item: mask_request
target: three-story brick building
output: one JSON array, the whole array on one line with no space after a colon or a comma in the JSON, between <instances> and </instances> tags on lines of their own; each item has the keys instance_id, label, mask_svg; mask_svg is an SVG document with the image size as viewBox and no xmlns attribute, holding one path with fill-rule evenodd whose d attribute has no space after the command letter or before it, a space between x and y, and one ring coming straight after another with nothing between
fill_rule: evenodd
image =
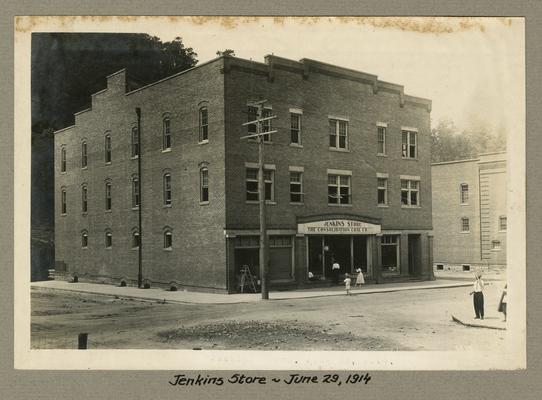
<instances>
[{"instance_id":1,"label":"three-story brick building","mask_svg":"<svg viewBox=\"0 0 542 400\"><path fill-rule=\"evenodd\" d=\"M137 281L140 249L143 278L148 284L197 290L237 292L240 267L247 264L258 275L259 217L257 169L258 146L255 140L240 139L255 129L242 124L254 118L254 102L266 99L265 112L276 116L264 128L278 131L265 136L265 177L269 247L269 275L272 285L299 287L309 284L309 274L317 280L330 278L332 261L339 262L343 274L361 267L369 281L432 279L432 227L430 145L430 100L405 95L402 86L378 80L377 76L305 59L298 62L270 55L262 63L224 56L135 90L124 70L107 77L107 88L92 95L92 108L75 114L75 124L55 133L55 232L57 275L85 280L132 284ZM137 124L136 107L141 109L140 130Z\"/></svg>"}]
</instances>

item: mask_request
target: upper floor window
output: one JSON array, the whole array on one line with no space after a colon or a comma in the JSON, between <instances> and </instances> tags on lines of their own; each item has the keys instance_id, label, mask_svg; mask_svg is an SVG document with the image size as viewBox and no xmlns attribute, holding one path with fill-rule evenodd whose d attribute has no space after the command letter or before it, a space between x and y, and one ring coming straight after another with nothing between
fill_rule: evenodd
<instances>
[{"instance_id":1,"label":"upper floor window","mask_svg":"<svg viewBox=\"0 0 542 400\"><path fill-rule=\"evenodd\" d=\"M378 177L377 180L377 199L378 205L387 205L388 203L388 196L387 192L388 188L388 179L383 177Z\"/></svg>"},{"instance_id":2,"label":"upper floor window","mask_svg":"<svg viewBox=\"0 0 542 400\"><path fill-rule=\"evenodd\" d=\"M387 127L384 125L378 125L377 128L377 154L381 155L385 155L386 153L386 135Z\"/></svg>"},{"instance_id":3,"label":"upper floor window","mask_svg":"<svg viewBox=\"0 0 542 400\"><path fill-rule=\"evenodd\" d=\"M165 117L163 120L163 150L167 150L171 148L171 121L169 117Z\"/></svg>"},{"instance_id":4,"label":"upper floor window","mask_svg":"<svg viewBox=\"0 0 542 400\"><path fill-rule=\"evenodd\" d=\"M139 207L140 203L140 189L139 180L137 176L132 178L132 208L135 208Z\"/></svg>"},{"instance_id":5,"label":"upper floor window","mask_svg":"<svg viewBox=\"0 0 542 400\"><path fill-rule=\"evenodd\" d=\"M470 230L470 222L469 218L464 217L462 218L461 219L461 232L469 232Z\"/></svg>"},{"instance_id":6,"label":"upper floor window","mask_svg":"<svg viewBox=\"0 0 542 400\"><path fill-rule=\"evenodd\" d=\"M501 242L497 240L493 240L491 244L491 249L494 250L500 250L501 248Z\"/></svg>"},{"instance_id":7,"label":"upper floor window","mask_svg":"<svg viewBox=\"0 0 542 400\"><path fill-rule=\"evenodd\" d=\"M246 168L246 201L259 201L258 169L257 168ZM264 177L265 199L267 201L274 201L274 170L264 170Z\"/></svg>"},{"instance_id":8,"label":"upper floor window","mask_svg":"<svg viewBox=\"0 0 542 400\"><path fill-rule=\"evenodd\" d=\"M291 143L294 144L300 145L302 144L301 139L301 114L297 113L290 113L291 127L290 126L291 139Z\"/></svg>"},{"instance_id":9,"label":"upper floor window","mask_svg":"<svg viewBox=\"0 0 542 400\"><path fill-rule=\"evenodd\" d=\"M336 149L348 149L348 121L333 119L329 119L329 147Z\"/></svg>"},{"instance_id":10,"label":"upper floor window","mask_svg":"<svg viewBox=\"0 0 542 400\"><path fill-rule=\"evenodd\" d=\"M82 186L81 190L82 190L81 194L82 198L81 208L82 213L86 213L88 209L88 193L87 186L86 184Z\"/></svg>"},{"instance_id":11,"label":"upper floor window","mask_svg":"<svg viewBox=\"0 0 542 400\"><path fill-rule=\"evenodd\" d=\"M163 175L163 199L164 205L171 205L172 201L172 196L171 177L171 173L167 173Z\"/></svg>"},{"instance_id":12,"label":"upper floor window","mask_svg":"<svg viewBox=\"0 0 542 400\"><path fill-rule=\"evenodd\" d=\"M112 246L112 232L109 230L107 230L105 234L105 247L107 248L111 248Z\"/></svg>"},{"instance_id":13,"label":"upper floor window","mask_svg":"<svg viewBox=\"0 0 542 400\"><path fill-rule=\"evenodd\" d=\"M247 118L247 122L254 121L258 119L258 108L253 106L248 106ZM261 133L270 132L272 129L272 121L273 120L269 119L261 122ZM253 135L258 134L257 123L247 125L248 135ZM268 108L263 108L261 118L267 118L272 116L272 109ZM264 134L259 137L265 142L271 142L271 134ZM255 137L249 139L253 140L257 139L256 135Z\"/></svg>"},{"instance_id":14,"label":"upper floor window","mask_svg":"<svg viewBox=\"0 0 542 400\"><path fill-rule=\"evenodd\" d=\"M138 230L136 229L135 228L132 232L132 248L138 248L140 245L140 235Z\"/></svg>"},{"instance_id":15,"label":"upper floor window","mask_svg":"<svg viewBox=\"0 0 542 400\"><path fill-rule=\"evenodd\" d=\"M66 152L66 147L63 146L61 149L61 172L66 172L66 157L67 159Z\"/></svg>"},{"instance_id":16,"label":"upper floor window","mask_svg":"<svg viewBox=\"0 0 542 400\"><path fill-rule=\"evenodd\" d=\"M112 155L111 156L112 151L111 140L111 136L110 134L106 134L105 137L105 163L111 163Z\"/></svg>"},{"instance_id":17,"label":"upper floor window","mask_svg":"<svg viewBox=\"0 0 542 400\"><path fill-rule=\"evenodd\" d=\"M303 203L304 199L303 186L303 173L300 171L290 171L290 202L295 203Z\"/></svg>"},{"instance_id":18,"label":"upper floor window","mask_svg":"<svg viewBox=\"0 0 542 400\"><path fill-rule=\"evenodd\" d=\"M403 130L402 133L402 158L409 158L414 159L418 157L417 150L417 131Z\"/></svg>"},{"instance_id":19,"label":"upper floor window","mask_svg":"<svg viewBox=\"0 0 542 400\"><path fill-rule=\"evenodd\" d=\"M132 152L132 157L138 157L140 153L140 141L139 132L137 127L133 127L132 130L131 134Z\"/></svg>"},{"instance_id":20,"label":"upper floor window","mask_svg":"<svg viewBox=\"0 0 542 400\"><path fill-rule=\"evenodd\" d=\"M208 168L204 167L200 169L200 202L209 202L209 187Z\"/></svg>"},{"instance_id":21,"label":"upper floor window","mask_svg":"<svg viewBox=\"0 0 542 400\"><path fill-rule=\"evenodd\" d=\"M106 182L105 185L105 209L106 211L110 211L112 208L112 199L111 182Z\"/></svg>"},{"instance_id":22,"label":"upper floor window","mask_svg":"<svg viewBox=\"0 0 542 400\"><path fill-rule=\"evenodd\" d=\"M166 250L172 249L172 233L170 229L166 229L164 232L163 237L163 245Z\"/></svg>"},{"instance_id":23,"label":"upper floor window","mask_svg":"<svg viewBox=\"0 0 542 400\"><path fill-rule=\"evenodd\" d=\"M503 231L507 230L507 217L505 216L500 216L499 219L499 230Z\"/></svg>"},{"instance_id":24,"label":"upper floor window","mask_svg":"<svg viewBox=\"0 0 542 400\"><path fill-rule=\"evenodd\" d=\"M81 166L82 168L86 168L88 164L87 147L87 142L85 141L84 140L81 144Z\"/></svg>"},{"instance_id":25,"label":"upper floor window","mask_svg":"<svg viewBox=\"0 0 542 400\"><path fill-rule=\"evenodd\" d=\"M420 206L419 191L419 180L413 180L401 179L401 204L404 206Z\"/></svg>"},{"instance_id":26,"label":"upper floor window","mask_svg":"<svg viewBox=\"0 0 542 400\"><path fill-rule=\"evenodd\" d=\"M85 230L83 230L81 234L81 247L83 248L87 248L88 246L88 232Z\"/></svg>"},{"instance_id":27,"label":"upper floor window","mask_svg":"<svg viewBox=\"0 0 542 400\"><path fill-rule=\"evenodd\" d=\"M468 184L461 184L460 187L460 203L462 204L466 204L468 203L469 191Z\"/></svg>"},{"instance_id":28,"label":"upper floor window","mask_svg":"<svg viewBox=\"0 0 542 400\"><path fill-rule=\"evenodd\" d=\"M63 188L61 190L61 214L66 214L67 212L67 197L66 190L67 189Z\"/></svg>"},{"instance_id":29,"label":"upper floor window","mask_svg":"<svg viewBox=\"0 0 542 400\"><path fill-rule=\"evenodd\" d=\"M208 111L207 107L201 107L199 111L199 141L201 142L208 141Z\"/></svg>"},{"instance_id":30,"label":"upper floor window","mask_svg":"<svg viewBox=\"0 0 542 400\"><path fill-rule=\"evenodd\" d=\"M347 175L340 175L328 174L328 204L351 204L351 177Z\"/></svg>"}]
</instances>

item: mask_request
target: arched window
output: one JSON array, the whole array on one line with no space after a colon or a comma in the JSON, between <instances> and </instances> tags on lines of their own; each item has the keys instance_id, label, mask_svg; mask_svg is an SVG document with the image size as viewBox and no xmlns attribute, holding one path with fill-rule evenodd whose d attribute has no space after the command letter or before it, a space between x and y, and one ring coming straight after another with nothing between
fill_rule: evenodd
<instances>
[{"instance_id":1,"label":"arched window","mask_svg":"<svg viewBox=\"0 0 542 400\"><path fill-rule=\"evenodd\" d=\"M168 250L172 249L172 234L171 229L167 228L164 231L163 237L164 243L164 249Z\"/></svg>"},{"instance_id":2,"label":"arched window","mask_svg":"<svg viewBox=\"0 0 542 400\"><path fill-rule=\"evenodd\" d=\"M67 165L66 158L66 148L64 145L61 149L61 172L66 172L66 163Z\"/></svg>"},{"instance_id":3,"label":"arched window","mask_svg":"<svg viewBox=\"0 0 542 400\"><path fill-rule=\"evenodd\" d=\"M65 188L61 188L61 214L66 214L67 212L67 195L66 190Z\"/></svg>"},{"instance_id":4,"label":"arched window","mask_svg":"<svg viewBox=\"0 0 542 400\"><path fill-rule=\"evenodd\" d=\"M208 141L208 110L206 106L199 108L199 141L201 142Z\"/></svg>"},{"instance_id":5,"label":"arched window","mask_svg":"<svg viewBox=\"0 0 542 400\"><path fill-rule=\"evenodd\" d=\"M172 196L171 177L171 173L167 173L163 175L163 197L164 205L171 205L172 201Z\"/></svg>"},{"instance_id":6,"label":"arched window","mask_svg":"<svg viewBox=\"0 0 542 400\"><path fill-rule=\"evenodd\" d=\"M82 213L86 213L88 210L88 192L87 185L85 184L83 184L81 188L81 209Z\"/></svg>"},{"instance_id":7,"label":"arched window","mask_svg":"<svg viewBox=\"0 0 542 400\"><path fill-rule=\"evenodd\" d=\"M107 229L105 233L105 247L107 248L111 248L112 246L112 234L111 230Z\"/></svg>"},{"instance_id":8,"label":"arched window","mask_svg":"<svg viewBox=\"0 0 542 400\"><path fill-rule=\"evenodd\" d=\"M208 167L204 167L200 169L200 202L209 202L209 186L208 171Z\"/></svg>"},{"instance_id":9,"label":"arched window","mask_svg":"<svg viewBox=\"0 0 542 400\"><path fill-rule=\"evenodd\" d=\"M83 140L81 144L81 166L82 168L86 168L88 164L87 148L87 144L86 140Z\"/></svg>"},{"instance_id":10,"label":"arched window","mask_svg":"<svg viewBox=\"0 0 542 400\"><path fill-rule=\"evenodd\" d=\"M163 120L163 150L166 150L171 149L171 125L170 118L166 116Z\"/></svg>"},{"instance_id":11,"label":"arched window","mask_svg":"<svg viewBox=\"0 0 542 400\"><path fill-rule=\"evenodd\" d=\"M139 207L140 201L140 189L139 180L137 176L132 177L132 208L135 208Z\"/></svg>"},{"instance_id":12,"label":"arched window","mask_svg":"<svg viewBox=\"0 0 542 400\"><path fill-rule=\"evenodd\" d=\"M138 248L140 245L140 235L138 230L134 228L132 231L132 248Z\"/></svg>"},{"instance_id":13,"label":"arched window","mask_svg":"<svg viewBox=\"0 0 542 400\"><path fill-rule=\"evenodd\" d=\"M112 149L111 140L111 136L109 133L105 135L105 163L111 163L112 157Z\"/></svg>"},{"instance_id":14,"label":"arched window","mask_svg":"<svg viewBox=\"0 0 542 400\"><path fill-rule=\"evenodd\" d=\"M88 246L88 232L85 230L84 229L81 233L81 244L82 248L87 248Z\"/></svg>"},{"instance_id":15,"label":"arched window","mask_svg":"<svg viewBox=\"0 0 542 400\"><path fill-rule=\"evenodd\" d=\"M139 132L137 127L133 127L132 130L131 134L132 146L132 157L134 158L139 156L140 152Z\"/></svg>"},{"instance_id":16,"label":"arched window","mask_svg":"<svg viewBox=\"0 0 542 400\"><path fill-rule=\"evenodd\" d=\"M106 211L110 211L112 208L112 192L111 188L112 186L111 181L106 181L105 186L105 209Z\"/></svg>"}]
</instances>

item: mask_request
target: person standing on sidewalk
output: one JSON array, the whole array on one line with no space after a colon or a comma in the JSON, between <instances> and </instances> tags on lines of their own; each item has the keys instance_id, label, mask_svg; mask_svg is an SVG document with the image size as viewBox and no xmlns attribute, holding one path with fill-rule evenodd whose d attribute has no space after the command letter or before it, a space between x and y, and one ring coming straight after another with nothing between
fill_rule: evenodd
<instances>
[{"instance_id":1,"label":"person standing on sidewalk","mask_svg":"<svg viewBox=\"0 0 542 400\"><path fill-rule=\"evenodd\" d=\"M357 287L361 287L365 282L363 274L361 268L357 268L356 271L359 274L357 274L355 286Z\"/></svg>"},{"instance_id":2,"label":"person standing on sidewalk","mask_svg":"<svg viewBox=\"0 0 542 400\"><path fill-rule=\"evenodd\" d=\"M340 276L340 267L339 263L335 260L333 260L332 269L332 275L334 279L336 284L340 284L340 280L339 282Z\"/></svg>"},{"instance_id":3,"label":"person standing on sidewalk","mask_svg":"<svg viewBox=\"0 0 542 400\"><path fill-rule=\"evenodd\" d=\"M503 313L504 315L504 322L506 322L507 316L507 285L505 285L502 293L498 308L498 311Z\"/></svg>"},{"instance_id":4,"label":"person standing on sidewalk","mask_svg":"<svg viewBox=\"0 0 542 400\"><path fill-rule=\"evenodd\" d=\"M351 279L349 274L347 272L345 275L344 284L345 282L346 295L350 295L351 283Z\"/></svg>"},{"instance_id":5,"label":"person standing on sidewalk","mask_svg":"<svg viewBox=\"0 0 542 400\"><path fill-rule=\"evenodd\" d=\"M483 295L484 283L482 279L482 274L479 272L477 272L475 281L473 286L474 290L469 294L474 295L473 299L475 314L475 319L484 319L484 297Z\"/></svg>"}]
</instances>

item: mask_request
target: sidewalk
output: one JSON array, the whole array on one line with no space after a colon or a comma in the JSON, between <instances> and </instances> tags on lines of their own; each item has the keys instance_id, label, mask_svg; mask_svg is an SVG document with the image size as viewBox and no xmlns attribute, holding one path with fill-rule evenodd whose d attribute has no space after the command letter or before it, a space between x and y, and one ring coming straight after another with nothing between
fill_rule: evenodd
<instances>
[{"instance_id":1,"label":"sidewalk","mask_svg":"<svg viewBox=\"0 0 542 400\"><path fill-rule=\"evenodd\" d=\"M173 292L158 288L144 289L133 287L123 287L105 284L85 283L72 283L52 280L52 281L31 282L31 288L41 288L79 292L138 299L152 301L162 301L174 303L223 304L246 303L250 302L261 301L261 295L257 293L233 294L225 294L179 291ZM395 283L363 286L363 288L350 290L353 296L358 295L402 291L409 290L436 289L471 286L471 282L463 282L455 280L438 280L430 281ZM274 291L269 293L270 300L282 300L321 297L334 296L345 296L345 289L341 286L331 288L284 291Z\"/></svg>"}]
</instances>

